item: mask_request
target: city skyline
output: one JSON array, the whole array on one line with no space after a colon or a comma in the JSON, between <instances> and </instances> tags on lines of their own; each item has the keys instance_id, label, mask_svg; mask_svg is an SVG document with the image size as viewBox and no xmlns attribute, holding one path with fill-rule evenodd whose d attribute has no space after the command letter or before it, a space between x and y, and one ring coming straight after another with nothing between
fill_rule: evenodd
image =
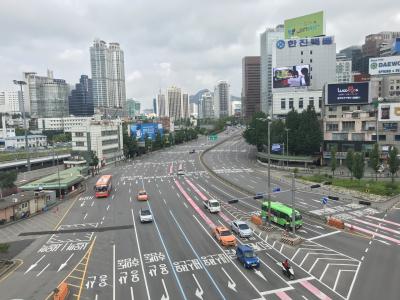
<instances>
[{"instance_id":1,"label":"city skyline","mask_svg":"<svg viewBox=\"0 0 400 300\"><path fill-rule=\"evenodd\" d=\"M126 98L140 99L145 107L151 107L151 102L159 89L172 85L183 86L192 94L205 87L210 88L221 78L230 81L233 95L241 95L241 60L243 56L259 55L259 35L267 28L275 27L286 19L321 10L325 12L327 34L334 35L338 50L351 45L361 45L367 34L399 28L400 22L400 14L393 14L396 3L388 0L378 4L373 1L364 1L362 6L355 2L346 3L346 13L342 8L344 1L334 4L287 1L283 3L230 3L231 18L219 23L213 22L204 23L201 18L203 9L212 6L212 10L207 9L207 14L219 14L227 7L222 3L201 3L201 6L178 1L167 5L175 8L173 12L162 4L154 11L152 2L134 3L120 1L118 5L94 2L79 3L74 1L58 2L51 6L26 3L22 9L11 1L3 1L0 5L3 42L0 48L0 61L4 71L0 75L0 90L16 89L12 84L12 79L21 79L22 72L36 72L43 75L47 68L51 69L69 84L74 84L81 74L90 74L90 54L88 49L95 38L101 38L107 41L120 43L125 53ZM179 18L157 18L166 13L177 14ZM102 21L102 17L107 14L108 18L118 20L110 24ZM368 19L369 23L361 22L353 23L353 19ZM150 10L154 16L149 19L144 12ZM38 22L36 17L40 10L42 22ZM12 22L13 26L12 34L7 29ZM189 15L181 11L192 11ZM181 32L179 36L172 33ZM294 10L286 10L290 6ZM121 13L121 5L124 9Z\"/></svg>"}]
</instances>

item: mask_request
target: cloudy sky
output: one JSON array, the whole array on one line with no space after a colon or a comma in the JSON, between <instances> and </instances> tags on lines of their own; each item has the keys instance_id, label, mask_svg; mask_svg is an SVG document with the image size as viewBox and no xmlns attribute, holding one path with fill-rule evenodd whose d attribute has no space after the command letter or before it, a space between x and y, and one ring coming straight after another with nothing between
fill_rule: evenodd
<instances>
[{"instance_id":1,"label":"cloudy sky","mask_svg":"<svg viewBox=\"0 0 400 300\"><path fill-rule=\"evenodd\" d=\"M125 65L127 96L141 100L145 108L150 106L151 100L160 88L176 85L193 94L201 88L212 88L216 80L225 79L231 83L232 94L240 96L241 84L241 60L243 56L259 55L259 34L267 28L282 23L284 19L322 10L325 12L327 34L335 35L338 49L354 44L362 44L365 35L385 30L400 30L400 10L398 0L326 0L322 1L306 0L93 0L0 0L0 89L12 89L11 80L21 78L22 71L34 71L41 75L49 68L54 71L55 77L65 79L72 84L77 82L81 74L90 74L89 48L94 38L100 38L108 42L119 42L125 53Z\"/></svg>"}]
</instances>

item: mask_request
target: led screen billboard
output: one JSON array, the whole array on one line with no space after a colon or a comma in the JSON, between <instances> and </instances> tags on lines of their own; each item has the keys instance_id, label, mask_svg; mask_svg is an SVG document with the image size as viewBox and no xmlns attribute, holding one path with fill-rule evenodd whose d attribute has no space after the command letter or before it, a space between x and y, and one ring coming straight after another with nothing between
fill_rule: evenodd
<instances>
[{"instance_id":1,"label":"led screen billboard","mask_svg":"<svg viewBox=\"0 0 400 300\"><path fill-rule=\"evenodd\" d=\"M328 84L327 91L327 105L356 104L366 104L371 101L369 101L369 82L361 82L356 83L350 83L332 84Z\"/></svg>"},{"instance_id":2,"label":"led screen billboard","mask_svg":"<svg viewBox=\"0 0 400 300\"><path fill-rule=\"evenodd\" d=\"M284 88L293 87L310 86L310 69L309 65L296 65L298 66L286 67L281 67L273 68L273 88Z\"/></svg>"},{"instance_id":3,"label":"led screen billboard","mask_svg":"<svg viewBox=\"0 0 400 300\"><path fill-rule=\"evenodd\" d=\"M285 39L298 38L302 38L320 36L325 35L325 25L324 20L323 11L322 11L295 18L285 20L284 23L285 35Z\"/></svg>"},{"instance_id":4,"label":"led screen billboard","mask_svg":"<svg viewBox=\"0 0 400 300\"><path fill-rule=\"evenodd\" d=\"M157 133L159 133L163 136L163 129L162 124L154 123L143 123L141 124L133 124L130 126L131 136L136 137L136 140L141 141L143 141L146 135L152 140L154 141Z\"/></svg>"}]
</instances>

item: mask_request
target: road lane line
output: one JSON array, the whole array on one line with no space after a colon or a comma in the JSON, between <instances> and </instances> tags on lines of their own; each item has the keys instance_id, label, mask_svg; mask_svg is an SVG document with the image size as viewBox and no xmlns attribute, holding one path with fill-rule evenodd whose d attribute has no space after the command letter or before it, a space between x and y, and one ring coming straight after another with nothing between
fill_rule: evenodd
<instances>
[{"instance_id":1,"label":"road lane line","mask_svg":"<svg viewBox=\"0 0 400 300\"><path fill-rule=\"evenodd\" d=\"M215 287L222 298L222 299L226 299L222 292L206 267L204 263L201 259L199 255L196 251L186 235L179 223L175 217L171 210L169 210L170 214L174 220L176 224L181 232L187 243L190 247L192 251L195 255L205 271L206 271L207 275L210 279L214 286Z\"/></svg>"},{"instance_id":2,"label":"road lane line","mask_svg":"<svg viewBox=\"0 0 400 300\"><path fill-rule=\"evenodd\" d=\"M366 233L367 233L373 236L377 236L384 239L391 241L399 245L400 245L400 240L395 239L385 235L372 231L365 229L361 227L359 227L349 223L345 223L345 225L347 228L359 231Z\"/></svg>"},{"instance_id":3,"label":"road lane line","mask_svg":"<svg viewBox=\"0 0 400 300\"><path fill-rule=\"evenodd\" d=\"M49 263L35 276L38 277L49 267L50 263Z\"/></svg>"},{"instance_id":4,"label":"road lane line","mask_svg":"<svg viewBox=\"0 0 400 300\"><path fill-rule=\"evenodd\" d=\"M319 299L324 300L333 300L325 294L316 287L313 285L308 281L303 281L299 283L313 294Z\"/></svg>"},{"instance_id":5,"label":"road lane line","mask_svg":"<svg viewBox=\"0 0 400 300\"><path fill-rule=\"evenodd\" d=\"M328 233L324 234L314 237L308 239L306 239L310 241L326 237L327 236L333 235L342 232L338 230L336 231L335 231Z\"/></svg>"},{"instance_id":6,"label":"road lane line","mask_svg":"<svg viewBox=\"0 0 400 300\"><path fill-rule=\"evenodd\" d=\"M113 300L115 300L116 290L116 284L115 267L116 251L116 247L114 242L113 244L113 291L112 289L113 296Z\"/></svg>"},{"instance_id":7,"label":"road lane line","mask_svg":"<svg viewBox=\"0 0 400 300\"><path fill-rule=\"evenodd\" d=\"M382 224L376 225L376 224L365 221L355 218L351 220L370 226L376 228L376 230L379 229L393 233L398 234L400 234L400 231L395 230L381 225Z\"/></svg>"},{"instance_id":8,"label":"road lane line","mask_svg":"<svg viewBox=\"0 0 400 300\"><path fill-rule=\"evenodd\" d=\"M391 221L380 218L378 218L373 216L367 215L366 217L368 218L382 222L384 222L392 225L399 226L400 228L400 223L398 223Z\"/></svg>"},{"instance_id":9,"label":"road lane line","mask_svg":"<svg viewBox=\"0 0 400 300\"><path fill-rule=\"evenodd\" d=\"M149 300L151 299L148 286L146 274L144 268L143 259L142 257L140 245L138 236L136 226L133 209L131 209L132 218L134 227L135 236L138 248L139 255L141 264L141 267L144 279L145 285L146 290L147 294Z\"/></svg>"}]
</instances>

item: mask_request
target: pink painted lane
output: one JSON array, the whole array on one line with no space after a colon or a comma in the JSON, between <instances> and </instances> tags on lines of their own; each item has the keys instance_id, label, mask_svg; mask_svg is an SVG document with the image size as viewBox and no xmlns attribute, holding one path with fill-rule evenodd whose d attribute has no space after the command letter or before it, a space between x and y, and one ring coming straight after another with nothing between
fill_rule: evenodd
<instances>
[{"instance_id":1,"label":"pink painted lane","mask_svg":"<svg viewBox=\"0 0 400 300\"><path fill-rule=\"evenodd\" d=\"M376 220L377 221L382 222L393 225L400 227L400 223L398 223L391 221L380 218L374 217L369 215L365 216L370 219Z\"/></svg>"},{"instance_id":2,"label":"pink painted lane","mask_svg":"<svg viewBox=\"0 0 400 300\"><path fill-rule=\"evenodd\" d=\"M169 174L171 175L173 172L173 164L172 162L169 168Z\"/></svg>"},{"instance_id":3,"label":"pink painted lane","mask_svg":"<svg viewBox=\"0 0 400 300\"><path fill-rule=\"evenodd\" d=\"M208 225L212 228L217 227L197 205L194 201L188 194L184 189L180 183L176 180L174 180L175 184L179 190L185 198L193 208Z\"/></svg>"},{"instance_id":4,"label":"pink painted lane","mask_svg":"<svg viewBox=\"0 0 400 300\"><path fill-rule=\"evenodd\" d=\"M302 281L299 283L318 298L318 299L323 300L333 300L325 294L312 284L308 281Z\"/></svg>"},{"instance_id":5,"label":"pink painted lane","mask_svg":"<svg viewBox=\"0 0 400 300\"><path fill-rule=\"evenodd\" d=\"M373 227L378 228L382 230L397 234L400 234L400 231L395 230L384 226L373 223L372 223L355 218L351 220L354 221Z\"/></svg>"},{"instance_id":6,"label":"pink painted lane","mask_svg":"<svg viewBox=\"0 0 400 300\"><path fill-rule=\"evenodd\" d=\"M283 292L278 292L275 294L279 299L284 300L292 300L291 296L290 298L289 295L282 291Z\"/></svg>"},{"instance_id":7,"label":"pink painted lane","mask_svg":"<svg viewBox=\"0 0 400 300\"><path fill-rule=\"evenodd\" d=\"M345 223L345 226L351 230L354 230L369 234L370 235L376 236L391 241L400 245L400 240L395 239L391 237L378 233L374 231L368 230L349 223Z\"/></svg>"}]
</instances>

